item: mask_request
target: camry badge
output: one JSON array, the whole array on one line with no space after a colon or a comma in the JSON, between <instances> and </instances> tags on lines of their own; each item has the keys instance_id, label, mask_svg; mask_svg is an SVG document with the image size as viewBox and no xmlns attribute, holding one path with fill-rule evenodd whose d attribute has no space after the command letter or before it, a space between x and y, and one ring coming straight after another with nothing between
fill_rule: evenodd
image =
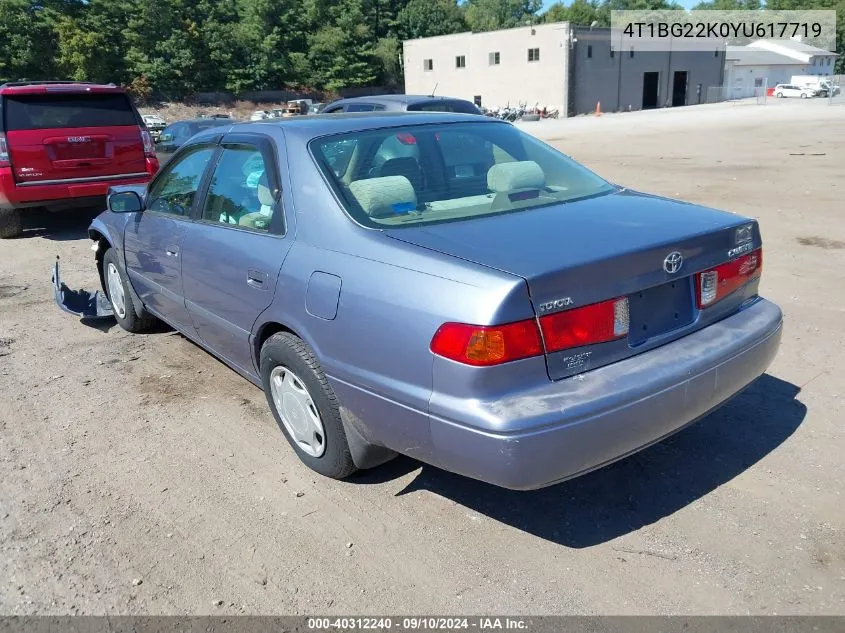
<instances>
[{"instance_id":1,"label":"camry badge","mask_svg":"<svg viewBox=\"0 0 845 633\"><path fill-rule=\"evenodd\" d=\"M666 273L673 274L678 272L681 268L683 264L683 257L681 253L677 251L673 251L666 256L663 263L663 267Z\"/></svg>"}]
</instances>

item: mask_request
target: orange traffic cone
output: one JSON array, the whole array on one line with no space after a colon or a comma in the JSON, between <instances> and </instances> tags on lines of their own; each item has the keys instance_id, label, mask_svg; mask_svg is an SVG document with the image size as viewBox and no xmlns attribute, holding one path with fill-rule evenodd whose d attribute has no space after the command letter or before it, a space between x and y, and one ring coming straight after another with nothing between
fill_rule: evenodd
<instances>
[{"instance_id":1,"label":"orange traffic cone","mask_svg":"<svg viewBox=\"0 0 845 633\"><path fill-rule=\"evenodd\" d=\"M597 101L597 107L596 105L595 115L596 117L601 116L601 114L600 101Z\"/></svg>"}]
</instances>

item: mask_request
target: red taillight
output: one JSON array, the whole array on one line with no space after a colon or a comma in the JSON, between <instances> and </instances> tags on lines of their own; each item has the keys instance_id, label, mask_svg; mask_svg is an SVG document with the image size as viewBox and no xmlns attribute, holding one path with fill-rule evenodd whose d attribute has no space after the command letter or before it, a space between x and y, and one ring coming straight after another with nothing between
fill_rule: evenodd
<instances>
[{"instance_id":1,"label":"red taillight","mask_svg":"<svg viewBox=\"0 0 845 633\"><path fill-rule=\"evenodd\" d=\"M543 347L535 319L528 320L497 326L480 326L458 323L447 323L441 326L433 337L430 348L433 353L461 363L476 366L490 366L543 354Z\"/></svg>"},{"instance_id":2,"label":"red taillight","mask_svg":"<svg viewBox=\"0 0 845 633\"><path fill-rule=\"evenodd\" d=\"M540 317L538 330L537 321L531 319L498 326L481 326L458 323L447 323L441 326L433 337L430 348L433 353L461 363L476 366L490 366L570 348L605 342L625 337L629 329L628 303L626 298L620 298Z\"/></svg>"},{"instance_id":3,"label":"red taillight","mask_svg":"<svg viewBox=\"0 0 845 633\"><path fill-rule=\"evenodd\" d=\"M605 342L621 338L627 335L629 330L629 316L627 298L618 298L541 317L540 324L547 352L553 352L575 347Z\"/></svg>"},{"instance_id":4,"label":"red taillight","mask_svg":"<svg viewBox=\"0 0 845 633\"><path fill-rule=\"evenodd\" d=\"M155 151L154 144L151 136L148 130L141 128L141 137L142 139L145 157L152 158L156 156Z\"/></svg>"},{"instance_id":5,"label":"red taillight","mask_svg":"<svg viewBox=\"0 0 845 633\"><path fill-rule=\"evenodd\" d=\"M10 164L10 160L8 148L8 145L5 134L0 133L0 167L8 167Z\"/></svg>"},{"instance_id":6,"label":"red taillight","mask_svg":"<svg viewBox=\"0 0 845 633\"><path fill-rule=\"evenodd\" d=\"M762 272L762 249L758 249L750 253L709 270L697 273L695 278L697 307L704 308L714 304L743 286L752 280L761 276Z\"/></svg>"}]
</instances>

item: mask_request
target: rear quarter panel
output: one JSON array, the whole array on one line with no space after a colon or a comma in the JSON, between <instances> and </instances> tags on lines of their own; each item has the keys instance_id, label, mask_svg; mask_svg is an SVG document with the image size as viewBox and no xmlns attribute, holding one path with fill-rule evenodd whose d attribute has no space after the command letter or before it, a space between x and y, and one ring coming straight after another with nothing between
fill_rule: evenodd
<instances>
[{"instance_id":1,"label":"rear quarter panel","mask_svg":"<svg viewBox=\"0 0 845 633\"><path fill-rule=\"evenodd\" d=\"M377 230L361 228L345 215L300 141L288 140L290 170L297 237L280 273L274 303L261 317L256 330L257 334L265 323L279 322L299 335L314 349L342 405L344 416L369 440L420 458L428 456L430 445L428 410L432 394L434 357L428 348L435 331L445 322L489 323L514 321L534 316L523 279L390 239ZM340 279L336 314L315 315L305 306L313 273L323 273Z\"/></svg>"}]
</instances>

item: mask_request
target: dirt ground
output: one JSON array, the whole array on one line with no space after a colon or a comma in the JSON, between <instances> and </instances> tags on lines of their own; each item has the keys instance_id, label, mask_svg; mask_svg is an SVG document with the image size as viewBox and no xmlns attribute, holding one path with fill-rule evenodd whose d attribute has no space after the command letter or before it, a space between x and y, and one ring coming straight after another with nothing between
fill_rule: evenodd
<instances>
[{"instance_id":1,"label":"dirt ground","mask_svg":"<svg viewBox=\"0 0 845 633\"><path fill-rule=\"evenodd\" d=\"M0 612L4 614L324 614L392 613L490 614L845 614L845 436L842 432L845 361L845 108L797 101L788 103L722 105L536 123L532 130L615 182L759 217L766 245L762 293L782 306L786 320L782 348L769 372L737 399L693 427L642 453L574 481L530 494L504 491L401 458L344 483L319 478L300 464L277 429L261 392L181 336L167 331L135 337L116 327L90 328L55 308L49 270L58 253L68 285L94 287L96 277L85 229L94 212L60 216L31 214L24 238L0 242Z\"/></svg>"}]
</instances>

